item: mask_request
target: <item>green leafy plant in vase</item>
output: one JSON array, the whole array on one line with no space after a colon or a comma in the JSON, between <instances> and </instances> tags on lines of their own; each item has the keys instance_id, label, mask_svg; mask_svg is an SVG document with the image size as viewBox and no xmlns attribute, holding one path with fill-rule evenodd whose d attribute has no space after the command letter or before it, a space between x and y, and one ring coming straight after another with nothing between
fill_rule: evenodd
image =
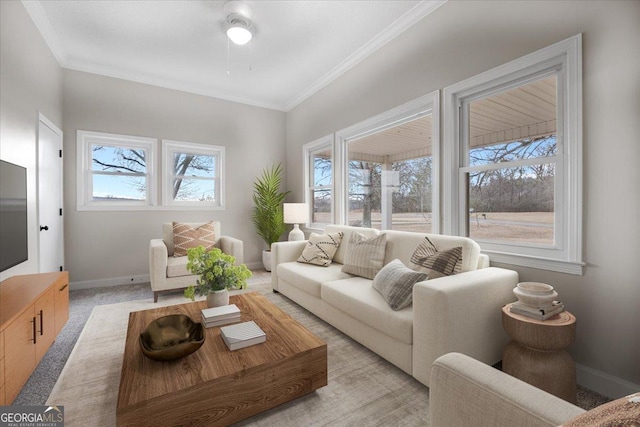
<instances>
[{"instance_id":1,"label":"green leafy plant in vase","mask_svg":"<svg viewBox=\"0 0 640 427\"><path fill-rule=\"evenodd\" d=\"M187 269L192 273L200 276L195 285L188 286L184 293L184 297L194 300L196 295L203 296L207 296L207 302L209 306L225 305L228 304L228 290L237 289L244 289L247 285L246 280L252 276L251 271L247 268L245 264L239 265L234 265L235 261L235 257L224 253L218 248L214 248L207 252L203 246L188 249L187 254L188 258Z\"/></svg>"},{"instance_id":2,"label":"green leafy plant in vase","mask_svg":"<svg viewBox=\"0 0 640 427\"><path fill-rule=\"evenodd\" d=\"M284 222L283 205L285 199L289 191L283 192L280 189L283 179L283 171L280 163L264 170L261 176L257 178L254 184L253 200L255 207L251 218L256 228L258 235L263 239L268 248L263 253L263 263L265 270L270 271L270 251L272 243L279 241L280 237L286 230L286 226Z\"/></svg>"}]
</instances>

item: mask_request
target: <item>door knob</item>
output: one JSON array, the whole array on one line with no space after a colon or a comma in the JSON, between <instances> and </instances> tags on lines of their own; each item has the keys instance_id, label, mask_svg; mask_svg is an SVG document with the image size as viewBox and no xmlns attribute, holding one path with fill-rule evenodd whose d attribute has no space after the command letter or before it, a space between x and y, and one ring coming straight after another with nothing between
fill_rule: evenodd
<instances>
[{"instance_id":1,"label":"door knob","mask_svg":"<svg viewBox=\"0 0 640 427\"><path fill-rule=\"evenodd\" d=\"M46 231L50 228L48 226L40 226L40 231Z\"/></svg>"}]
</instances>

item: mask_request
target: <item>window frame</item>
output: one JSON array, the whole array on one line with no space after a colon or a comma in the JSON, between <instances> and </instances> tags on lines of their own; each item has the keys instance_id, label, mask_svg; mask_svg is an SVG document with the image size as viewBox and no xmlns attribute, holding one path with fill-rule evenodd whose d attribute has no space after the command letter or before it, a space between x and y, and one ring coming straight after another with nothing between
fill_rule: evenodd
<instances>
[{"instance_id":1,"label":"window frame","mask_svg":"<svg viewBox=\"0 0 640 427\"><path fill-rule=\"evenodd\" d=\"M77 130L77 210L137 210L146 209L156 206L156 173L155 165L157 154L157 139L153 138L89 131ZM108 200L98 201L93 201L93 177L92 162L93 158L91 147L94 143L112 147L136 148L146 150L148 156L145 163L146 193L145 200L137 201Z\"/></svg>"},{"instance_id":2,"label":"window frame","mask_svg":"<svg viewBox=\"0 0 640 427\"><path fill-rule=\"evenodd\" d=\"M332 182L329 189L331 192L331 202L330 223L325 223L308 221L304 226L310 230L321 231L332 222L335 223L335 206L336 202L335 195L335 185L336 169L334 139L334 134L330 134L303 145L304 165L303 177L304 181L303 186L305 190L304 200L308 207L309 211L308 218L313 218L313 211L314 207L313 203L312 192L318 189L326 190L325 186L314 186L314 166L311 159L314 154L328 149L331 151L332 171Z\"/></svg>"},{"instance_id":3,"label":"window frame","mask_svg":"<svg viewBox=\"0 0 640 427\"><path fill-rule=\"evenodd\" d=\"M448 87L444 89L444 172L442 177L444 198L443 209L443 230L445 234L466 235L466 198L463 189L465 172L469 169L465 158L468 153L465 125L466 121L464 104L510 86L521 86L529 80L536 80L546 72L557 71L557 104L558 114L557 141L558 145L556 182L554 187L556 240L553 248L543 248L511 243L494 243L480 242L482 251L490 255L492 261L575 274L582 274L582 166L582 79L581 34L570 38Z\"/></svg>"},{"instance_id":4,"label":"window frame","mask_svg":"<svg viewBox=\"0 0 640 427\"><path fill-rule=\"evenodd\" d=\"M219 210L223 210L225 206L225 147L221 146L204 144L174 140L162 139L162 205L166 207L191 210L196 209ZM212 201L175 201L172 196L173 180L175 176L173 173L173 157L174 153L184 153L209 156L215 157L216 165L216 175L212 178L215 184L216 199Z\"/></svg>"},{"instance_id":5,"label":"window frame","mask_svg":"<svg viewBox=\"0 0 640 427\"><path fill-rule=\"evenodd\" d=\"M432 193L432 226L431 233L436 234L440 232L440 178L440 100L439 89L356 124L336 132L335 137L335 144L336 148L334 156L336 163L334 185L337 190L335 196L338 206L336 210L336 224L348 224L348 175L349 171L348 146L348 141L376 133L425 116L431 115L432 131L432 180L433 184Z\"/></svg>"}]
</instances>

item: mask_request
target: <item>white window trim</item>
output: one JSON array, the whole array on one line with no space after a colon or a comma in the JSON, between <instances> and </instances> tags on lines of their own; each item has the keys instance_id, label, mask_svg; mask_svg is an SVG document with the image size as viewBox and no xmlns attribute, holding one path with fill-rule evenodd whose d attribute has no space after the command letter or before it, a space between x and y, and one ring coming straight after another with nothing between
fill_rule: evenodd
<instances>
[{"instance_id":1,"label":"white window trim","mask_svg":"<svg viewBox=\"0 0 640 427\"><path fill-rule=\"evenodd\" d=\"M563 227L557 249L543 251L537 250L528 250L522 246L513 251L509 251L509 246L516 249L515 245L493 245L481 244L483 251L489 254L492 261L573 274L582 274L582 182L582 81L581 34L565 40L453 85L444 89L444 172L442 176L444 197L443 210L443 230L445 234L458 235L463 232L461 221L460 169L462 164L461 153L461 138L459 108L462 101L507 82L517 80L552 67L562 67L558 77L558 86L563 92L562 99L558 99L558 109L562 108L564 99L564 114L560 114L559 130L564 130L562 161L562 199L559 207L562 222L556 224Z\"/></svg>"},{"instance_id":2,"label":"white window trim","mask_svg":"<svg viewBox=\"0 0 640 427\"><path fill-rule=\"evenodd\" d=\"M223 210L225 206L225 147L221 146L203 144L181 141L162 139L162 201L163 207L170 208L176 210L192 210L196 209L211 210ZM173 153L175 152L208 155L216 157L217 161L216 169L218 173L215 179L216 187L215 191L217 196L216 200L210 202L190 201L174 201L172 195L172 184L173 176L172 169Z\"/></svg>"},{"instance_id":3,"label":"white window trim","mask_svg":"<svg viewBox=\"0 0 640 427\"><path fill-rule=\"evenodd\" d=\"M438 233L440 229L440 221L439 206L440 194L438 182L440 178L440 136L439 91L435 91L346 128L336 132L334 156L335 161L334 174L335 202L337 206L335 217L337 224L348 224L348 205L346 199L348 192L348 151L347 142L352 139L363 137L431 114L432 130L432 182L436 183L432 189L432 228L431 233Z\"/></svg>"},{"instance_id":4,"label":"white window trim","mask_svg":"<svg viewBox=\"0 0 640 427\"><path fill-rule=\"evenodd\" d=\"M330 216L331 222L335 222L335 180L336 174L335 159L334 134L330 134L303 145L304 167L303 176L304 200L309 208L309 214L308 218L313 218L313 201L311 197L311 189L316 187L313 186L312 174L314 170L314 166L309 159L314 153L330 149L332 154L332 183L331 212ZM312 231L323 231L327 224L323 223L315 223L309 221L303 226Z\"/></svg>"},{"instance_id":5,"label":"white window trim","mask_svg":"<svg viewBox=\"0 0 640 427\"><path fill-rule=\"evenodd\" d=\"M77 186L77 211L90 210L104 211L115 210L144 210L152 208L156 205L156 180L155 167L157 144L157 139L152 138L79 130L77 130L77 168L76 172ZM97 202L92 200L92 156L89 148L92 143L104 144L110 146L119 146L133 148L143 148L147 150L148 156L146 167L147 197L145 201L107 201Z\"/></svg>"}]
</instances>

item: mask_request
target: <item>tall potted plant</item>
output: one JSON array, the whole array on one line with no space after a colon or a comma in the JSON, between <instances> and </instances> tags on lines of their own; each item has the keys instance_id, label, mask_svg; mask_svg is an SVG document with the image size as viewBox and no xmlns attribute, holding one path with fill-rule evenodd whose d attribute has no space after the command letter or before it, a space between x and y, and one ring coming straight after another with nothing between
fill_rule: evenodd
<instances>
[{"instance_id":1,"label":"tall potted plant","mask_svg":"<svg viewBox=\"0 0 640 427\"><path fill-rule=\"evenodd\" d=\"M278 164L264 170L261 176L256 179L254 186L253 199L255 206L252 216L252 220L257 230L258 235L264 240L268 247L263 253L263 263L265 270L271 271L271 244L278 241L280 237L285 231L283 208L283 203L286 197L289 192L281 192L280 188L283 178L282 164Z\"/></svg>"}]
</instances>

